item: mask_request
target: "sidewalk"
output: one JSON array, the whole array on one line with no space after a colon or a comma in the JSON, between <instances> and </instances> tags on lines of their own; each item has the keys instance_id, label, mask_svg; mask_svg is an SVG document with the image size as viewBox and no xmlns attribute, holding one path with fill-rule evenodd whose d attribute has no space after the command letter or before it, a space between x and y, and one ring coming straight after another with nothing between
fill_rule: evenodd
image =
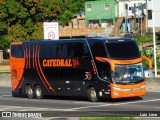
<instances>
[{"instance_id":1,"label":"sidewalk","mask_svg":"<svg viewBox=\"0 0 160 120\"><path fill-rule=\"evenodd\" d=\"M10 71L10 60L8 59L6 60L0 60L0 71Z\"/></svg>"},{"instance_id":2,"label":"sidewalk","mask_svg":"<svg viewBox=\"0 0 160 120\"><path fill-rule=\"evenodd\" d=\"M0 71L10 71L10 65L0 65Z\"/></svg>"}]
</instances>

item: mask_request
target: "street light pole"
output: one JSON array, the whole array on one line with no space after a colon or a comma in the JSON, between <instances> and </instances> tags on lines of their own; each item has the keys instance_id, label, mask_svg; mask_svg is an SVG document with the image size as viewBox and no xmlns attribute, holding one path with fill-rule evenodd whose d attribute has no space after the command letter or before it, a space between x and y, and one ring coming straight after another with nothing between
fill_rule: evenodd
<instances>
[{"instance_id":1,"label":"street light pole","mask_svg":"<svg viewBox=\"0 0 160 120\"><path fill-rule=\"evenodd\" d=\"M146 34L148 31L148 0L146 0Z\"/></svg>"},{"instance_id":2,"label":"street light pole","mask_svg":"<svg viewBox=\"0 0 160 120\"><path fill-rule=\"evenodd\" d=\"M127 33L127 7L126 0L124 0L124 4L125 12L125 33Z\"/></svg>"},{"instance_id":3,"label":"street light pole","mask_svg":"<svg viewBox=\"0 0 160 120\"><path fill-rule=\"evenodd\" d=\"M156 44L155 33L155 29L154 16L153 4L153 0L152 1L152 19L153 33L153 40L154 54L154 65L155 73L155 77L157 77L157 62L156 57L157 59L156 54Z\"/></svg>"},{"instance_id":4,"label":"street light pole","mask_svg":"<svg viewBox=\"0 0 160 120\"><path fill-rule=\"evenodd\" d=\"M142 12L141 14L141 37L142 35Z\"/></svg>"}]
</instances>

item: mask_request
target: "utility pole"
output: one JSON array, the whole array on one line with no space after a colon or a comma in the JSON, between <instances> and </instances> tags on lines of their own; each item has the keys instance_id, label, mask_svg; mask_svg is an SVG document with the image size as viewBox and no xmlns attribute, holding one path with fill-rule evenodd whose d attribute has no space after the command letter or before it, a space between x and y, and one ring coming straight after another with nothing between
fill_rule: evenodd
<instances>
[{"instance_id":1,"label":"utility pole","mask_svg":"<svg viewBox=\"0 0 160 120\"><path fill-rule=\"evenodd\" d=\"M136 4L134 2L134 31L136 31Z\"/></svg>"},{"instance_id":2,"label":"utility pole","mask_svg":"<svg viewBox=\"0 0 160 120\"><path fill-rule=\"evenodd\" d=\"M142 35L142 12L141 14L141 37Z\"/></svg>"},{"instance_id":3,"label":"utility pole","mask_svg":"<svg viewBox=\"0 0 160 120\"><path fill-rule=\"evenodd\" d=\"M142 35L142 21L143 9L142 4L140 5L141 9L141 16L140 14L141 20L141 37Z\"/></svg>"},{"instance_id":4,"label":"utility pole","mask_svg":"<svg viewBox=\"0 0 160 120\"><path fill-rule=\"evenodd\" d=\"M148 0L146 0L146 34L148 31Z\"/></svg>"},{"instance_id":5,"label":"utility pole","mask_svg":"<svg viewBox=\"0 0 160 120\"><path fill-rule=\"evenodd\" d=\"M138 2L138 34L140 31L140 25L139 21L140 13L140 4Z\"/></svg>"},{"instance_id":6,"label":"utility pole","mask_svg":"<svg viewBox=\"0 0 160 120\"><path fill-rule=\"evenodd\" d=\"M124 4L125 12L125 33L127 33L127 7L126 0L124 0Z\"/></svg>"},{"instance_id":7,"label":"utility pole","mask_svg":"<svg viewBox=\"0 0 160 120\"><path fill-rule=\"evenodd\" d=\"M154 17L154 13L153 6L154 8L153 4L153 0L151 1L152 3L152 18L153 32L153 40L154 54L154 63L155 73L155 77L157 77L157 61L156 58L157 60L156 53L156 45L155 32L155 26L154 19L155 21Z\"/></svg>"},{"instance_id":8,"label":"utility pole","mask_svg":"<svg viewBox=\"0 0 160 120\"><path fill-rule=\"evenodd\" d=\"M128 26L128 4L126 4L126 30L128 33L128 28L127 30Z\"/></svg>"}]
</instances>

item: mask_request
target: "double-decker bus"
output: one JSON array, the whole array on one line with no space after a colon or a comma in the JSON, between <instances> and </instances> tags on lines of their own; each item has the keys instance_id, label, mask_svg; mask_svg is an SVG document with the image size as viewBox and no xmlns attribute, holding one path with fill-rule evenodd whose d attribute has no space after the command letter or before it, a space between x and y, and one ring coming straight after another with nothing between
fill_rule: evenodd
<instances>
[{"instance_id":1,"label":"double-decker bus","mask_svg":"<svg viewBox=\"0 0 160 120\"><path fill-rule=\"evenodd\" d=\"M11 74L12 92L12 96L28 96L28 98L33 98L42 99L45 95L60 96L77 96L88 97L89 101L95 102L99 100L99 98L117 98L132 97L141 96L145 95L145 81L143 68L142 61L143 58L149 61L150 69L152 65L150 59L140 54L137 44L132 39L126 38L81 38L77 39L57 40L26 41L20 42L12 42L10 46L10 60Z\"/></svg>"}]
</instances>

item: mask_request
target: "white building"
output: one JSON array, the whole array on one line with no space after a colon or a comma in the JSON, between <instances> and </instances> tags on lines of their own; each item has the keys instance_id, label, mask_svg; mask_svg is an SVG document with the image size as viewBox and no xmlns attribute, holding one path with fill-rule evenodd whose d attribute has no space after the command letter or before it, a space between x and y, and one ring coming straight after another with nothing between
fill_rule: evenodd
<instances>
[{"instance_id":1,"label":"white building","mask_svg":"<svg viewBox=\"0 0 160 120\"><path fill-rule=\"evenodd\" d=\"M156 32L160 32L160 0L153 0L153 6L154 18L154 22L156 30ZM147 0L147 8L148 10L152 10L152 1L151 0ZM148 28L152 29L153 25L152 22L153 24L152 18L150 19L149 17L148 22L148 26L147 24Z\"/></svg>"},{"instance_id":2,"label":"white building","mask_svg":"<svg viewBox=\"0 0 160 120\"><path fill-rule=\"evenodd\" d=\"M147 13L146 6L147 6L146 4L146 0L116 0L115 7L115 15L117 18L121 17L125 18L124 19L122 23L121 30L124 32L134 32L139 31L137 32L144 31L145 31L144 28L147 28L143 25L141 24L147 24L142 21L146 18L143 17L145 17Z\"/></svg>"},{"instance_id":3,"label":"white building","mask_svg":"<svg viewBox=\"0 0 160 120\"><path fill-rule=\"evenodd\" d=\"M117 13L116 11L116 16L119 17L126 17L124 16L130 17L134 16L136 14L137 17L141 15L142 11L143 8L145 15L146 13L146 0L117 0L116 8L115 6Z\"/></svg>"},{"instance_id":4,"label":"white building","mask_svg":"<svg viewBox=\"0 0 160 120\"><path fill-rule=\"evenodd\" d=\"M151 32L152 30L152 22L153 24L152 18L150 13L152 12L152 0L116 0L115 7L115 15L117 18L122 17L124 17L125 21L125 23L123 20L123 25L127 23L129 27L131 30L132 31L136 29L136 30L141 31L141 28L143 32ZM153 8L154 16L155 20L154 20L156 31L156 32L160 32L160 0L153 0ZM136 25L132 22L136 21ZM149 17L144 17L147 16ZM127 22L126 20L127 18ZM142 24L144 25L141 25Z\"/></svg>"}]
</instances>

